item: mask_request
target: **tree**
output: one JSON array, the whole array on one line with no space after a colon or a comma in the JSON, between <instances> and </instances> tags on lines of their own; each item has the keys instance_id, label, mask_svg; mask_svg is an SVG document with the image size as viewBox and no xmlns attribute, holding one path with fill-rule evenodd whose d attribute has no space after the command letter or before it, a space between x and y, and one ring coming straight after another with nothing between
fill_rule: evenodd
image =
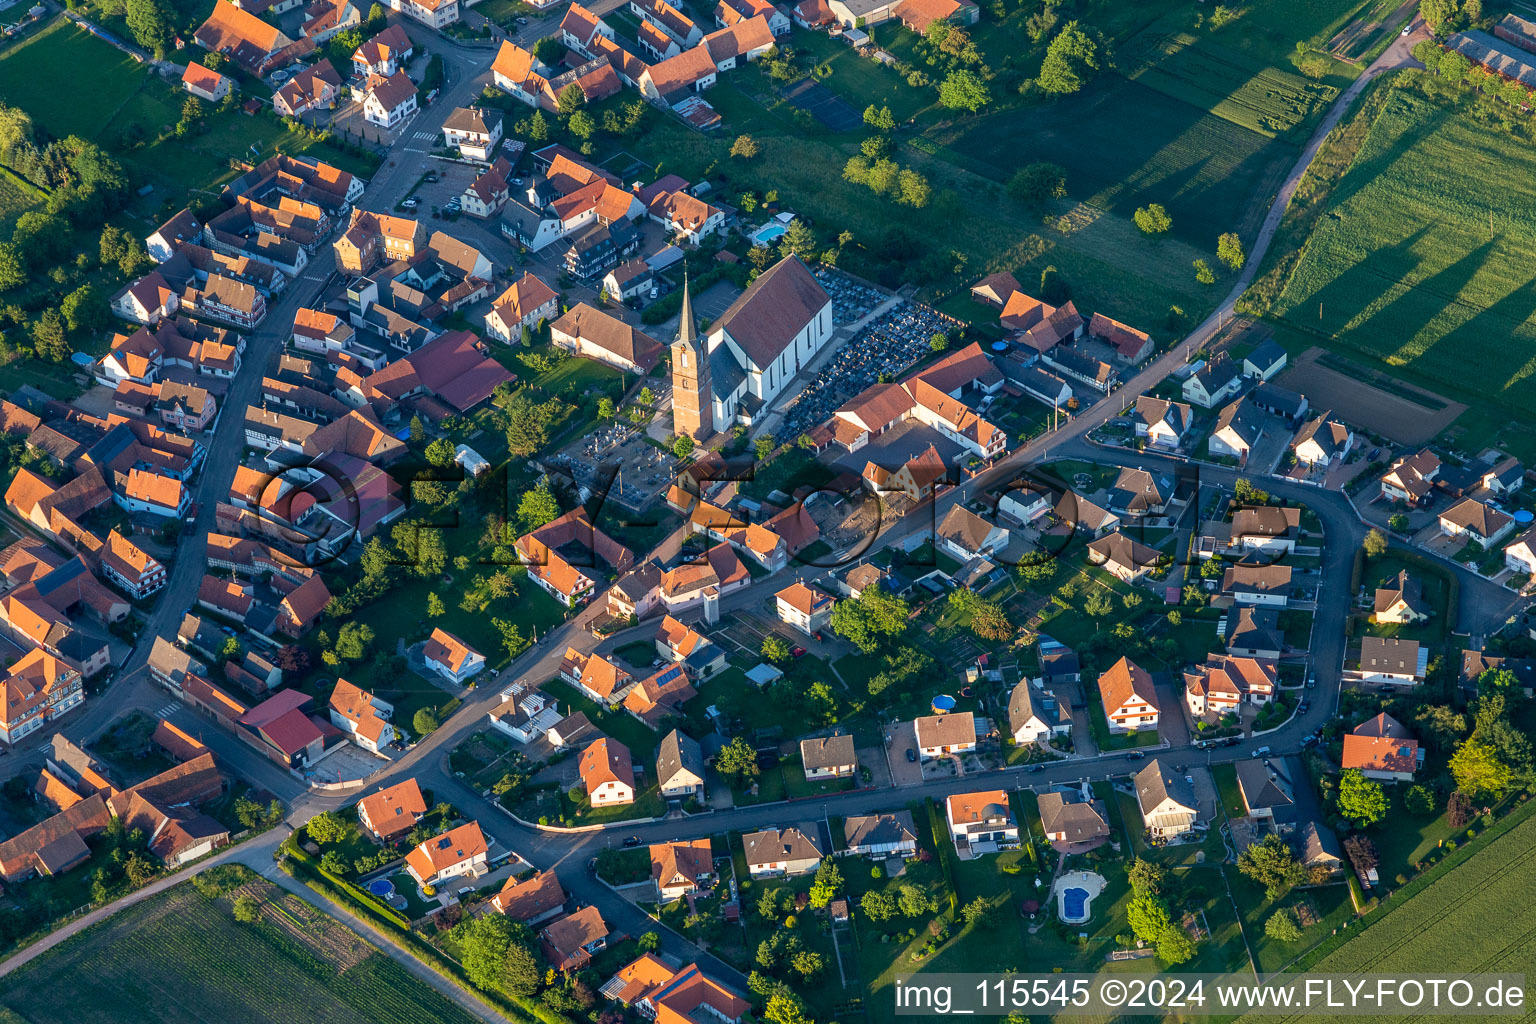
<instances>
[{"instance_id":1,"label":"tree","mask_svg":"<svg viewBox=\"0 0 1536 1024\"><path fill-rule=\"evenodd\" d=\"M1388 802L1380 782L1368 779L1358 770L1351 769L1343 772L1339 781L1337 803L1340 814L1362 827L1376 823L1385 817Z\"/></svg>"},{"instance_id":2,"label":"tree","mask_svg":"<svg viewBox=\"0 0 1536 1024\"><path fill-rule=\"evenodd\" d=\"M790 659L791 652L787 642L776 634L770 634L764 638L760 650L761 655L764 659L772 664L781 664Z\"/></svg>"},{"instance_id":3,"label":"tree","mask_svg":"<svg viewBox=\"0 0 1536 1024\"><path fill-rule=\"evenodd\" d=\"M1111 611L1113 607L1111 597L1106 591L1096 590L1085 598L1083 607L1086 614L1095 619L1100 619Z\"/></svg>"},{"instance_id":4,"label":"tree","mask_svg":"<svg viewBox=\"0 0 1536 1024\"><path fill-rule=\"evenodd\" d=\"M939 101L946 107L975 113L990 102L990 94L985 84L979 76L970 70L962 68L950 73L939 86Z\"/></svg>"},{"instance_id":5,"label":"tree","mask_svg":"<svg viewBox=\"0 0 1536 1024\"><path fill-rule=\"evenodd\" d=\"M366 657L368 648L376 636L371 627L365 623L355 621L344 624L338 632L334 651L339 657L348 661L360 661Z\"/></svg>"},{"instance_id":6,"label":"tree","mask_svg":"<svg viewBox=\"0 0 1536 1024\"><path fill-rule=\"evenodd\" d=\"M175 34L174 13L162 0L127 0L125 7L125 20L137 43L144 48L151 51L157 59L163 58L168 50Z\"/></svg>"},{"instance_id":7,"label":"tree","mask_svg":"<svg viewBox=\"0 0 1536 1024\"><path fill-rule=\"evenodd\" d=\"M1277 900L1306 879L1306 868L1298 861L1287 843L1278 835L1271 833L1258 843L1250 844L1238 857L1238 867L1240 872L1264 887L1266 899Z\"/></svg>"},{"instance_id":8,"label":"tree","mask_svg":"<svg viewBox=\"0 0 1536 1024\"><path fill-rule=\"evenodd\" d=\"M685 459L694 451L695 445L695 441L691 436L684 434L676 437L672 446L672 450L675 457L679 459Z\"/></svg>"},{"instance_id":9,"label":"tree","mask_svg":"<svg viewBox=\"0 0 1536 1024\"><path fill-rule=\"evenodd\" d=\"M905 631L910 610L906 601L887 593L877 585L862 590L858 598L840 601L834 607L830 622L834 632L853 643L863 654L874 654L881 646L883 641L896 639Z\"/></svg>"},{"instance_id":10,"label":"tree","mask_svg":"<svg viewBox=\"0 0 1536 1024\"><path fill-rule=\"evenodd\" d=\"M783 255L797 255L806 260L813 258L818 249L815 237L809 225L799 218L795 218L787 227L780 239L780 250Z\"/></svg>"},{"instance_id":11,"label":"tree","mask_svg":"<svg viewBox=\"0 0 1536 1024\"><path fill-rule=\"evenodd\" d=\"M515 659L532 644L532 640L522 635L519 626L511 621L499 618L492 618L492 627L497 630L509 658Z\"/></svg>"},{"instance_id":12,"label":"tree","mask_svg":"<svg viewBox=\"0 0 1536 1024\"><path fill-rule=\"evenodd\" d=\"M759 462L766 462L772 454L776 444L775 440L770 434L758 437L754 443L754 450L756 457Z\"/></svg>"},{"instance_id":13,"label":"tree","mask_svg":"<svg viewBox=\"0 0 1536 1024\"><path fill-rule=\"evenodd\" d=\"M739 785L745 786L758 776L759 770L756 753L743 737L737 736L721 749L716 761L716 770L723 776Z\"/></svg>"},{"instance_id":14,"label":"tree","mask_svg":"<svg viewBox=\"0 0 1536 1024\"><path fill-rule=\"evenodd\" d=\"M1451 792L1447 802L1447 823L1454 829L1461 829L1467 824L1471 817L1472 803L1469 795L1459 790Z\"/></svg>"},{"instance_id":15,"label":"tree","mask_svg":"<svg viewBox=\"0 0 1536 1024\"><path fill-rule=\"evenodd\" d=\"M1369 559L1374 559L1384 555L1388 548L1388 541L1386 536L1380 529L1372 528L1365 536L1362 546L1365 556Z\"/></svg>"},{"instance_id":16,"label":"tree","mask_svg":"<svg viewBox=\"0 0 1536 1024\"><path fill-rule=\"evenodd\" d=\"M1170 926L1171 922L1166 904L1159 896L1143 893L1135 896L1126 906L1127 919L1135 935L1145 941L1155 943Z\"/></svg>"},{"instance_id":17,"label":"tree","mask_svg":"<svg viewBox=\"0 0 1536 1024\"><path fill-rule=\"evenodd\" d=\"M95 333L105 329L109 322L107 305L101 298L93 285L88 283L67 294L59 306L69 331L80 333Z\"/></svg>"},{"instance_id":18,"label":"tree","mask_svg":"<svg viewBox=\"0 0 1536 1024\"><path fill-rule=\"evenodd\" d=\"M1415 785L1410 787L1404 796L1404 807L1412 814L1423 817L1433 814L1435 809L1435 802L1432 792L1426 787L1422 785Z\"/></svg>"},{"instance_id":19,"label":"tree","mask_svg":"<svg viewBox=\"0 0 1536 1024\"><path fill-rule=\"evenodd\" d=\"M1245 260L1245 256L1240 238L1236 233L1228 232L1219 236L1217 244L1217 259L1234 272L1241 270Z\"/></svg>"},{"instance_id":20,"label":"tree","mask_svg":"<svg viewBox=\"0 0 1536 1024\"><path fill-rule=\"evenodd\" d=\"M1157 895L1162 891L1166 878L1166 869L1159 863L1138 858L1126 869L1132 890L1139 894Z\"/></svg>"},{"instance_id":21,"label":"tree","mask_svg":"<svg viewBox=\"0 0 1536 1024\"><path fill-rule=\"evenodd\" d=\"M1449 767L1458 789L1465 796L1474 798L1487 795L1499 795L1508 789L1513 778L1513 773L1509 765L1502 761L1492 745L1479 739L1477 732L1462 744L1450 758Z\"/></svg>"},{"instance_id":22,"label":"tree","mask_svg":"<svg viewBox=\"0 0 1536 1024\"><path fill-rule=\"evenodd\" d=\"M898 203L917 209L925 207L928 203L931 191L928 180L918 172L908 169L902 169L898 177Z\"/></svg>"},{"instance_id":23,"label":"tree","mask_svg":"<svg viewBox=\"0 0 1536 1024\"><path fill-rule=\"evenodd\" d=\"M585 104L585 95L579 83L573 82L561 89L557 97L557 113L563 117L568 117L580 109Z\"/></svg>"},{"instance_id":24,"label":"tree","mask_svg":"<svg viewBox=\"0 0 1536 1024\"><path fill-rule=\"evenodd\" d=\"M1291 910L1282 908L1270 916L1265 925L1265 934L1270 938L1283 942L1295 942L1301 940L1302 932L1298 925L1294 914Z\"/></svg>"},{"instance_id":25,"label":"tree","mask_svg":"<svg viewBox=\"0 0 1536 1024\"><path fill-rule=\"evenodd\" d=\"M261 914L260 903L253 897L249 895L241 895L233 901L232 910L235 920L244 923L253 923L260 919Z\"/></svg>"},{"instance_id":26,"label":"tree","mask_svg":"<svg viewBox=\"0 0 1536 1024\"><path fill-rule=\"evenodd\" d=\"M767 1024L815 1024L807 1013L804 1003L789 990L784 989L775 992L767 1001L762 1015Z\"/></svg>"},{"instance_id":27,"label":"tree","mask_svg":"<svg viewBox=\"0 0 1536 1024\"><path fill-rule=\"evenodd\" d=\"M965 905L961 911L962 916L969 925L980 927L994 927L997 923L997 905L985 897L976 897Z\"/></svg>"},{"instance_id":28,"label":"tree","mask_svg":"<svg viewBox=\"0 0 1536 1024\"><path fill-rule=\"evenodd\" d=\"M863 119L866 125L879 132L888 133L893 132L896 126L894 118L888 105L884 105L878 109L871 104L863 111Z\"/></svg>"},{"instance_id":29,"label":"tree","mask_svg":"<svg viewBox=\"0 0 1536 1024\"><path fill-rule=\"evenodd\" d=\"M523 493L519 501L518 514L526 534L556 520L561 514L560 506L546 480L541 480L537 486Z\"/></svg>"},{"instance_id":30,"label":"tree","mask_svg":"<svg viewBox=\"0 0 1536 1024\"><path fill-rule=\"evenodd\" d=\"M970 626L973 633L980 639L1001 642L1012 638L1016 628L1002 607L991 601L978 600L972 611Z\"/></svg>"},{"instance_id":31,"label":"tree","mask_svg":"<svg viewBox=\"0 0 1536 1024\"><path fill-rule=\"evenodd\" d=\"M1193 261L1193 265L1197 282L1204 285L1210 285L1215 283L1215 276L1207 261L1203 259L1197 259Z\"/></svg>"},{"instance_id":32,"label":"tree","mask_svg":"<svg viewBox=\"0 0 1536 1024\"><path fill-rule=\"evenodd\" d=\"M1419 12L1431 32L1439 33L1442 27L1457 17L1460 13L1460 3L1456 0L1420 0L1419 7Z\"/></svg>"},{"instance_id":33,"label":"tree","mask_svg":"<svg viewBox=\"0 0 1536 1024\"><path fill-rule=\"evenodd\" d=\"M743 134L734 139L730 152L730 157L749 160L758 156L760 152L759 144L751 135Z\"/></svg>"},{"instance_id":34,"label":"tree","mask_svg":"<svg viewBox=\"0 0 1536 1024\"><path fill-rule=\"evenodd\" d=\"M1469 58L1458 52L1452 51L1447 51L1440 56L1437 69L1440 78L1452 84L1459 84L1466 79L1473 66Z\"/></svg>"},{"instance_id":35,"label":"tree","mask_svg":"<svg viewBox=\"0 0 1536 1024\"><path fill-rule=\"evenodd\" d=\"M444 603L439 595L435 592L429 592L427 596L426 605L426 612L430 618L437 618L442 616L446 611Z\"/></svg>"},{"instance_id":36,"label":"tree","mask_svg":"<svg viewBox=\"0 0 1536 1024\"><path fill-rule=\"evenodd\" d=\"M70 354L70 348L66 336L64 320L57 309L49 308L42 311L37 320L32 324L30 332L34 348L38 356L55 363L63 362Z\"/></svg>"},{"instance_id":37,"label":"tree","mask_svg":"<svg viewBox=\"0 0 1536 1024\"><path fill-rule=\"evenodd\" d=\"M821 954L813 950L801 949L793 955L790 961L790 968L804 980L807 984L825 969L825 960Z\"/></svg>"},{"instance_id":38,"label":"tree","mask_svg":"<svg viewBox=\"0 0 1536 1024\"><path fill-rule=\"evenodd\" d=\"M1434 749L1440 751L1450 750L1467 734L1468 726L1465 716L1450 707L1442 705L1424 705L1417 710L1414 717L1415 731L1424 742Z\"/></svg>"},{"instance_id":39,"label":"tree","mask_svg":"<svg viewBox=\"0 0 1536 1024\"><path fill-rule=\"evenodd\" d=\"M831 686L823 681L817 681L806 690L803 699L814 718L827 725L837 722L837 699Z\"/></svg>"},{"instance_id":40,"label":"tree","mask_svg":"<svg viewBox=\"0 0 1536 1024\"><path fill-rule=\"evenodd\" d=\"M1171 922L1157 938L1156 946L1158 958L1166 965L1173 966L1186 962L1195 956L1194 942L1183 928Z\"/></svg>"},{"instance_id":41,"label":"tree","mask_svg":"<svg viewBox=\"0 0 1536 1024\"><path fill-rule=\"evenodd\" d=\"M14 244L7 242L0 242L0 293L16 287L23 283L26 279L24 269L18 249Z\"/></svg>"},{"instance_id":42,"label":"tree","mask_svg":"<svg viewBox=\"0 0 1536 1024\"><path fill-rule=\"evenodd\" d=\"M1066 184L1066 169L1051 162L1040 161L1028 164L1013 174L1007 183L1006 190L1010 196L1020 201L1033 204L1041 204L1051 199L1063 198L1067 195Z\"/></svg>"},{"instance_id":43,"label":"tree","mask_svg":"<svg viewBox=\"0 0 1536 1024\"><path fill-rule=\"evenodd\" d=\"M809 893L809 901L812 909L824 909L836 895L842 885L843 881L840 871L834 861L828 859L822 861L817 870L816 875Z\"/></svg>"},{"instance_id":44,"label":"tree","mask_svg":"<svg viewBox=\"0 0 1536 1024\"><path fill-rule=\"evenodd\" d=\"M859 909L864 912L864 916L877 924L883 921L887 921L896 916L896 902L890 894L880 889L872 889L859 898Z\"/></svg>"},{"instance_id":45,"label":"tree","mask_svg":"<svg viewBox=\"0 0 1536 1024\"><path fill-rule=\"evenodd\" d=\"M346 838L350 830L345 820L336 811L319 812L310 818L305 827L306 832L311 840L322 845L341 841Z\"/></svg>"},{"instance_id":46,"label":"tree","mask_svg":"<svg viewBox=\"0 0 1536 1024\"><path fill-rule=\"evenodd\" d=\"M1401 513L1395 513L1389 517L1388 523L1388 527L1395 532L1401 533L1406 531L1409 525L1409 520L1407 516Z\"/></svg>"},{"instance_id":47,"label":"tree","mask_svg":"<svg viewBox=\"0 0 1536 1024\"><path fill-rule=\"evenodd\" d=\"M466 919L454 927L453 933L458 946L460 960L469 979L476 987L487 990L499 989L503 980L509 952L526 930L512 919L500 914L484 914Z\"/></svg>"},{"instance_id":48,"label":"tree","mask_svg":"<svg viewBox=\"0 0 1536 1024\"><path fill-rule=\"evenodd\" d=\"M897 903L898 908L903 915L909 917L917 917L925 915L934 911L937 905L924 889L915 883L908 882L903 884L898 888Z\"/></svg>"},{"instance_id":49,"label":"tree","mask_svg":"<svg viewBox=\"0 0 1536 1024\"><path fill-rule=\"evenodd\" d=\"M412 723L413 728L418 737L422 737L436 730L440 724L434 710L429 707L424 707L417 710L413 716Z\"/></svg>"},{"instance_id":50,"label":"tree","mask_svg":"<svg viewBox=\"0 0 1536 1024\"><path fill-rule=\"evenodd\" d=\"M948 337L942 332L936 332L930 337L929 344L930 350L934 352L943 352L948 346Z\"/></svg>"},{"instance_id":51,"label":"tree","mask_svg":"<svg viewBox=\"0 0 1536 1024\"><path fill-rule=\"evenodd\" d=\"M1103 49L1101 40L1096 30L1084 30L1075 19L1064 26L1049 45L1037 81L1038 86L1045 92L1060 95L1078 92L1098 71L1111 65Z\"/></svg>"},{"instance_id":52,"label":"tree","mask_svg":"<svg viewBox=\"0 0 1536 1024\"><path fill-rule=\"evenodd\" d=\"M1166 233L1171 227L1171 218L1164 207L1160 204L1154 203L1144 207L1138 208L1133 215L1133 221L1143 234L1149 237Z\"/></svg>"}]
</instances>

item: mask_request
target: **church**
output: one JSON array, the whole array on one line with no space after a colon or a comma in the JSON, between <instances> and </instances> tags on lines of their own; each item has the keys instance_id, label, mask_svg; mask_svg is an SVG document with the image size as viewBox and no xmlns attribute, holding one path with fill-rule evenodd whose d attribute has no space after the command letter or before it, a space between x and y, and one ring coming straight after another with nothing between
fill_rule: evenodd
<instances>
[{"instance_id":1,"label":"church","mask_svg":"<svg viewBox=\"0 0 1536 1024\"><path fill-rule=\"evenodd\" d=\"M789 382L826 347L834 332L831 299L804 263L791 254L755 279L712 327L702 347L700 343L686 282L677 340L672 345L674 432L703 440L738 423L750 426L762 410L769 408Z\"/></svg>"}]
</instances>

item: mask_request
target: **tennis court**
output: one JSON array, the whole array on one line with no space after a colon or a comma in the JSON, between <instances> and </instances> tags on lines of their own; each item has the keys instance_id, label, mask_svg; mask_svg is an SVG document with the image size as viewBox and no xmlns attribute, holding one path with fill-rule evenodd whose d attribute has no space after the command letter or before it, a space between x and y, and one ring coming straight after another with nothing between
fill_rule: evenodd
<instances>
[{"instance_id":1,"label":"tennis court","mask_svg":"<svg viewBox=\"0 0 1536 1024\"><path fill-rule=\"evenodd\" d=\"M844 132L857 130L863 126L862 115L843 99L821 84L808 78L783 89L782 94L788 101L812 114L815 118L832 131Z\"/></svg>"}]
</instances>

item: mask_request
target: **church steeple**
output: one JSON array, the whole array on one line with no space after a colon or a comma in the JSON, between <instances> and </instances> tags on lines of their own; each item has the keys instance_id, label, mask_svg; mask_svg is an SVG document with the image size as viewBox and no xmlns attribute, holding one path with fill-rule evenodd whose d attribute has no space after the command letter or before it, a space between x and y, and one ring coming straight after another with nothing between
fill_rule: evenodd
<instances>
[{"instance_id":1,"label":"church steeple","mask_svg":"<svg viewBox=\"0 0 1536 1024\"><path fill-rule=\"evenodd\" d=\"M707 345L698 337L687 274L685 270L677 336L671 346L674 432L678 436L687 435L699 440L708 439L714 432Z\"/></svg>"}]
</instances>

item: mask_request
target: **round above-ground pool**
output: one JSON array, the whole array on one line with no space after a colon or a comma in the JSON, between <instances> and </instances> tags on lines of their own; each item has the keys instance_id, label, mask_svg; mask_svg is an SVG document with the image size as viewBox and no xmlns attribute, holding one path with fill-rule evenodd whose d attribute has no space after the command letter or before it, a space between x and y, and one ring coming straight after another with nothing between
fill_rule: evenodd
<instances>
[{"instance_id":1,"label":"round above-ground pool","mask_svg":"<svg viewBox=\"0 0 1536 1024\"><path fill-rule=\"evenodd\" d=\"M1522 526L1529 525L1536 520L1536 515L1528 510L1518 510L1513 513L1513 518L1517 524Z\"/></svg>"},{"instance_id":2,"label":"round above-ground pool","mask_svg":"<svg viewBox=\"0 0 1536 1024\"><path fill-rule=\"evenodd\" d=\"M994 352L1006 352L1011 347L1008 342L1002 341L998 341L993 343L991 347Z\"/></svg>"},{"instance_id":3,"label":"round above-ground pool","mask_svg":"<svg viewBox=\"0 0 1536 1024\"><path fill-rule=\"evenodd\" d=\"M392 882L387 878L378 878L367 883L366 889L372 895L386 899L395 894L395 889Z\"/></svg>"},{"instance_id":4,"label":"round above-ground pool","mask_svg":"<svg viewBox=\"0 0 1536 1024\"><path fill-rule=\"evenodd\" d=\"M940 694L932 698L931 705L932 710L938 714L945 714L955 709L957 703L956 698L947 694Z\"/></svg>"}]
</instances>

